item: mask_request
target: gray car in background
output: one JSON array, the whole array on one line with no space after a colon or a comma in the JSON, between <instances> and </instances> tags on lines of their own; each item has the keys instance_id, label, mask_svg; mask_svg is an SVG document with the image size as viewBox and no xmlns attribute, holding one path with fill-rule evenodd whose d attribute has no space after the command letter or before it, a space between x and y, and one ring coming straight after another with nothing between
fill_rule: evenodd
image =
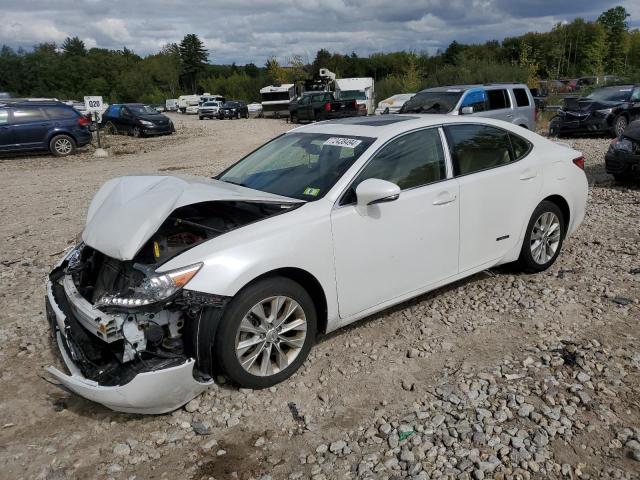
<instances>
[{"instance_id":1,"label":"gray car in background","mask_svg":"<svg viewBox=\"0 0 640 480\"><path fill-rule=\"evenodd\" d=\"M479 116L501 120L518 125L531 130L535 130L537 111L533 97L526 84L502 84L468 85L445 86L426 89L419 92L402 106L400 113L424 113Z\"/></svg>"}]
</instances>

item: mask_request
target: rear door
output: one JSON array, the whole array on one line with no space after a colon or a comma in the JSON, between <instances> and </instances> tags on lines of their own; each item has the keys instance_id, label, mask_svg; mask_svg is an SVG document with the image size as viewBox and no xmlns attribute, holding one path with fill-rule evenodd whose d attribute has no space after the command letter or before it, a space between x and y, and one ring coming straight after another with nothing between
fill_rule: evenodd
<instances>
[{"instance_id":1,"label":"rear door","mask_svg":"<svg viewBox=\"0 0 640 480\"><path fill-rule=\"evenodd\" d=\"M13 109L13 140L17 147L29 149L41 148L45 148L48 134L52 124L46 116L42 108L34 106L22 106Z\"/></svg>"},{"instance_id":2,"label":"rear door","mask_svg":"<svg viewBox=\"0 0 640 480\"><path fill-rule=\"evenodd\" d=\"M10 122L10 109L4 108L0 110L0 151L10 149L14 143L13 138L13 129Z\"/></svg>"},{"instance_id":3,"label":"rear door","mask_svg":"<svg viewBox=\"0 0 640 480\"><path fill-rule=\"evenodd\" d=\"M531 130L535 130L535 108L533 99L528 89L521 87L514 87L511 91L513 97L512 101L514 105L515 116L513 120L513 123L527 128Z\"/></svg>"},{"instance_id":4,"label":"rear door","mask_svg":"<svg viewBox=\"0 0 640 480\"><path fill-rule=\"evenodd\" d=\"M457 124L444 127L453 160L454 172L460 188L460 272L465 271L489 264L495 264L518 244L523 226L528 221L535 206L542 186L542 176L531 145L527 140L500 128L479 124Z\"/></svg>"},{"instance_id":5,"label":"rear door","mask_svg":"<svg viewBox=\"0 0 640 480\"><path fill-rule=\"evenodd\" d=\"M509 94L506 88L488 88L485 90L486 98L485 110L474 115L506 121L512 123L514 117Z\"/></svg>"}]
</instances>

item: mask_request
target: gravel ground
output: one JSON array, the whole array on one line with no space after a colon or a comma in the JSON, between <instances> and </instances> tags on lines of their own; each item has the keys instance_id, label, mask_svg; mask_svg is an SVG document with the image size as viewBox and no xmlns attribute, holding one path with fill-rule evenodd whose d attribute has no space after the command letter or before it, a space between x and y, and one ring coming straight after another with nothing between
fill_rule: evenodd
<instances>
[{"instance_id":1,"label":"gravel ground","mask_svg":"<svg viewBox=\"0 0 640 480\"><path fill-rule=\"evenodd\" d=\"M82 479L87 478L293 479L482 478L640 478L640 189L614 185L602 167L608 139L596 138L565 140L585 153L591 189L586 219L579 231L567 241L555 266L540 275L525 275L503 268L488 271L391 309L321 339L300 371L284 384L263 391L239 390L221 383L173 414L158 416L121 415L64 392L47 381L42 368L54 362L43 312L44 278L53 263L81 229L88 202L99 186L110 177L138 173L213 174L260 144L291 127L284 122L267 120L205 121L174 115L179 132L171 137L144 139L109 136L110 158L93 159L92 148L62 161L46 155L0 159L2 234L5 246L1 255L0 374L0 478Z\"/></svg>"}]
</instances>

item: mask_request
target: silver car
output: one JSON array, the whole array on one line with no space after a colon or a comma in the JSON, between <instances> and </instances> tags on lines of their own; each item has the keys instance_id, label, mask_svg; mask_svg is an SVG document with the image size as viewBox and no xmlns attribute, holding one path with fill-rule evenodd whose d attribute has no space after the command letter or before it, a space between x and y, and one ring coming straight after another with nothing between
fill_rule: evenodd
<instances>
[{"instance_id":1,"label":"silver car","mask_svg":"<svg viewBox=\"0 0 640 480\"><path fill-rule=\"evenodd\" d=\"M483 85L467 85L445 86L426 89L421 91L403 105L400 113L425 113L459 115L473 115L501 120L518 125L531 130L535 130L537 112L533 97L528 87L524 84L487 84Z\"/></svg>"}]
</instances>

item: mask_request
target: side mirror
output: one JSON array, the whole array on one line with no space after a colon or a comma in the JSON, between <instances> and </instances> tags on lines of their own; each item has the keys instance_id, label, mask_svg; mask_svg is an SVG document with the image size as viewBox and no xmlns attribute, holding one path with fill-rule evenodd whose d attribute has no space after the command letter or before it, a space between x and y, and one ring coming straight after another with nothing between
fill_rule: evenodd
<instances>
[{"instance_id":1,"label":"side mirror","mask_svg":"<svg viewBox=\"0 0 640 480\"><path fill-rule=\"evenodd\" d=\"M463 115L473 114L474 110L472 106L465 106L461 108L460 113Z\"/></svg>"},{"instance_id":2,"label":"side mirror","mask_svg":"<svg viewBox=\"0 0 640 480\"><path fill-rule=\"evenodd\" d=\"M357 205L361 207L365 207L379 203L389 202L398 199L400 194L400 187L397 185L391 182L379 179L371 178L360 183L356 189Z\"/></svg>"}]
</instances>

